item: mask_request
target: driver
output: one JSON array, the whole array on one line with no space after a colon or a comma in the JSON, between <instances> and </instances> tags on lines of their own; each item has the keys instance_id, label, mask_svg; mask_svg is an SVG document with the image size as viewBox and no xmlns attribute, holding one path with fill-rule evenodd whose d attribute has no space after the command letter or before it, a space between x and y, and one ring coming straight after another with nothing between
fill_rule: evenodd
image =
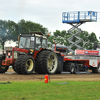
<instances>
[{"instance_id":1,"label":"driver","mask_svg":"<svg viewBox=\"0 0 100 100\"><path fill-rule=\"evenodd\" d=\"M34 48L34 41L31 41L30 43L30 47L33 48Z\"/></svg>"}]
</instances>

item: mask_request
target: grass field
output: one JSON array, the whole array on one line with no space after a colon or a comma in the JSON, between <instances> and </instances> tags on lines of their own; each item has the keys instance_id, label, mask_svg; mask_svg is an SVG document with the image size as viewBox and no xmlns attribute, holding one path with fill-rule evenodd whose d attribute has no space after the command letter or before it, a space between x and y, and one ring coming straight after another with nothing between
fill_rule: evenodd
<instances>
[{"instance_id":1,"label":"grass field","mask_svg":"<svg viewBox=\"0 0 100 100\"><path fill-rule=\"evenodd\" d=\"M0 100L100 100L100 82L86 82L78 81L80 82L76 81L53 81L49 83L45 84L44 81L26 81L22 82L11 82L11 84L1 84L3 82L0 82L0 96Z\"/></svg>"}]
</instances>

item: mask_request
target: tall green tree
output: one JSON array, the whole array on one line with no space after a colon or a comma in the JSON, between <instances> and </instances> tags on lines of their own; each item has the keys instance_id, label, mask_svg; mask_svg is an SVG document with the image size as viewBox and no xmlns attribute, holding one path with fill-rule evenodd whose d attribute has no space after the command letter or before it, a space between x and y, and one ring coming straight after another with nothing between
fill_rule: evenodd
<instances>
[{"instance_id":1,"label":"tall green tree","mask_svg":"<svg viewBox=\"0 0 100 100\"><path fill-rule=\"evenodd\" d=\"M94 45L94 42L98 42L97 38L94 32L90 33L90 35L87 31L83 31L80 35L80 36L83 40L84 41L79 44L85 49L93 49Z\"/></svg>"},{"instance_id":2,"label":"tall green tree","mask_svg":"<svg viewBox=\"0 0 100 100\"><path fill-rule=\"evenodd\" d=\"M17 41L17 34L18 24L13 21L8 20L8 30L9 36L9 40Z\"/></svg>"},{"instance_id":3,"label":"tall green tree","mask_svg":"<svg viewBox=\"0 0 100 100\"><path fill-rule=\"evenodd\" d=\"M66 30L61 31L61 33L59 30L55 30L57 31L53 32L53 36L52 34L48 39L48 42L49 40L52 44L54 40L57 44L63 44L61 45L65 44L63 45L69 45L69 43L67 39L71 36L67 31L66 33Z\"/></svg>"},{"instance_id":4,"label":"tall green tree","mask_svg":"<svg viewBox=\"0 0 100 100\"><path fill-rule=\"evenodd\" d=\"M31 31L41 31L45 36L48 32L48 29L42 26L41 24L35 23L31 21L26 21L23 19L21 20L17 23L18 27L16 31L17 31L17 35L18 35L22 33L29 33Z\"/></svg>"},{"instance_id":5,"label":"tall green tree","mask_svg":"<svg viewBox=\"0 0 100 100\"><path fill-rule=\"evenodd\" d=\"M16 23L12 21L0 20L0 42L2 46L3 51L4 49L4 43L8 40L10 40L14 38L13 35L14 31L16 30L15 27Z\"/></svg>"}]
</instances>

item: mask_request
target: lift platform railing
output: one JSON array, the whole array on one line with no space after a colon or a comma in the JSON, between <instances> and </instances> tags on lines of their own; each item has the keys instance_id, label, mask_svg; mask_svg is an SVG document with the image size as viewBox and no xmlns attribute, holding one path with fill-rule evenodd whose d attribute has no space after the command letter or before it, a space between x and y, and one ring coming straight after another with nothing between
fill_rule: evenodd
<instances>
[{"instance_id":1,"label":"lift platform railing","mask_svg":"<svg viewBox=\"0 0 100 100\"><path fill-rule=\"evenodd\" d=\"M96 22L97 20L97 12L93 11L78 11L76 12L63 12L62 15L62 22L65 23L76 23L89 22Z\"/></svg>"}]
</instances>

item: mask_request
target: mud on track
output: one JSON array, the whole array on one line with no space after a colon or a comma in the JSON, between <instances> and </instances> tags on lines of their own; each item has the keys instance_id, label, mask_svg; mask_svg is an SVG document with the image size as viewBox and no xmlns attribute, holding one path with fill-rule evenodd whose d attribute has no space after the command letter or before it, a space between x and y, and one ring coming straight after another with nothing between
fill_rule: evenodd
<instances>
[{"instance_id":1,"label":"mud on track","mask_svg":"<svg viewBox=\"0 0 100 100\"><path fill-rule=\"evenodd\" d=\"M30 81L28 80L35 81L44 81L44 76L46 75L40 74L36 74L34 73L30 75L20 75L15 72L11 69L9 69L6 73L0 74L0 81ZM76 81L74 80L79 81L100 81L100 74L94 74L90 73L92 74L60 74L50 75L50 80L66 80L67 81L69 80Z\"/></svg>"}]
</instances>

